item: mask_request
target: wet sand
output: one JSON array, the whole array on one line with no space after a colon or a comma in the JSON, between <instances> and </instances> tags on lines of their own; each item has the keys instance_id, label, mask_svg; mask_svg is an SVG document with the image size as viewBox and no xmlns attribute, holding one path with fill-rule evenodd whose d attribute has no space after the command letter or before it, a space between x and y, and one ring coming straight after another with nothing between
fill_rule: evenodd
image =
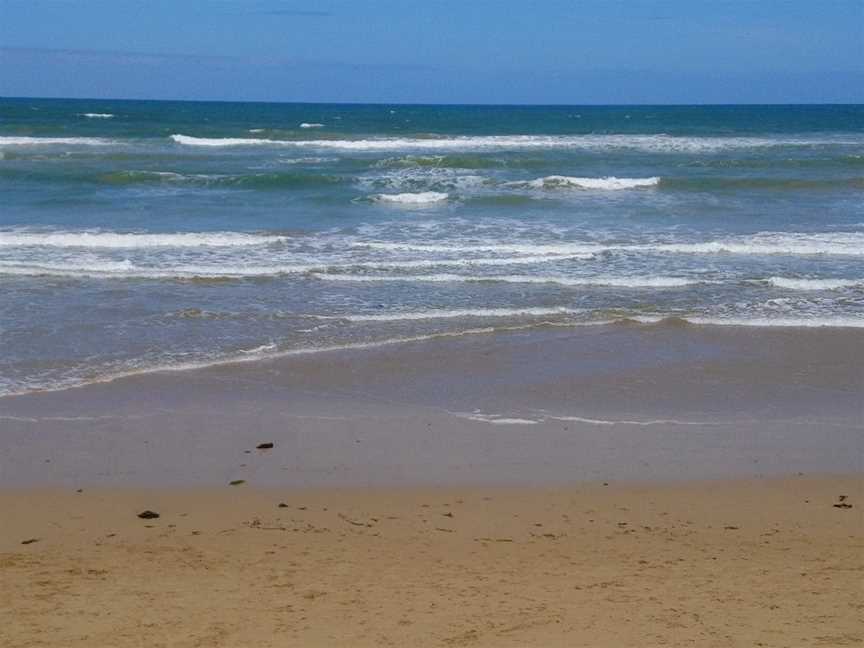
<instances>
[{"instance_id":1,"label":"wet sand","mask_svg":"<svg viewBox=\"0 0 864 648\"><path fill-rule=\"evenodd\" d=\"M864 330L757 329L666 324L533 330L293 357L189 371L140 375L77 389L0 399L0 487L89 486L208 486L242 478L257 486L325 487L481 484L538 485L579 481L722 478L788 474L864 472ZM277 443L267 456L245 453L262 440Z\"/></svg>"},{"instance_id":2,"label":"wet sand","mask_svg":"<svg viewBox=\"0 0 864 648\"><path fill-rule=\"evenodd\" d=\"M196 490L146 490L30 491L0 494L3 528L0 540L0 643L5 648L65 647L322 646L640 646L853 646L864 642L862 583L864 572L864 481L860 477L796 478L689 484L577 485L556 489L409 489L329 491L253 490L247 485ZM156 520L139 519L136 515L149 508L161 514Z\"/></svg>"}]
</instances>

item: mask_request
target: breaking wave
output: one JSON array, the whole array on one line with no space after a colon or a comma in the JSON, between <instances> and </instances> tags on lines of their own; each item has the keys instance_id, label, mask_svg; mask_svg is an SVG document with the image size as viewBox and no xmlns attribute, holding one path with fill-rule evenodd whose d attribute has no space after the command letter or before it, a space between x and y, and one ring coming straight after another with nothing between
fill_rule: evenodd
<instances>
[{"instance_id":1,"label":"breaking wave","mask_svg":"<svg viewBox=\"0 0 864 648\"><path fill-rule=\"evenodd\" d=\"M516 244L478 241L467 245L458 243L448 244L430 244L406 242L369 242L364 244L375 249L452 253L484 251L504 252L531 255L597 254L612 251L651 253L771 255L821 255L864 256L864 233L785 233L763 232L752 235L707 242L620 244L595 242L571 243Z\"/></svg>"},{"instance_id":2,"label":"breaking wave","mask_svg":"<svg viewBox=\"0 0 864 648\"><path fill-rule=\"evenodd\" d=\"M230 232L150 234L146 233L123 233L99 231L78 231L72 232L52 231L0 230L0 247L21 247L40 246L64 248L97 248L124 249L170 247L226 247L266 245L287 240L285 236L251 234Z\"/></svg>"},{"instance_id":3,"label":"breaking wave","mask_svg":"<svg viewBox=\"0 0 864 648\"><path fill-rule=\"evenodd\" d=\"M535 149L583 149L587 150L630 149L661 153L684 153L715 152L734 149L777 147L807 147L837 145L860 145L862 140L822 139L806 137L783 138L757 137L694 137L662 135L626 135L620 134L598 135L515 135L465 136L430 138L384 138L345 140L330 139L308 140L278 140L262 138L206 138L174 133L170 138L181 145L218 147L239 146L286 146L380 152L406 150L449 151Z\"/></svg>"},{"instance_id":4,"label":"breaking wave","mask_svg":"<svg viewBox=\"0 0 864 648\"><path fill-rule=\"evenodd\" d=\"M0 146L41 146L58 145L103 146L115 144L115 140L102 138L82 137L40 137L18 136L0 136Z\"/></svg>"},{"instance_id":5,"label":"breaking wave","mask_svg":"<svg viewBox=\"0 0 864 648\"><path fill-rule=\"evenodd\" d=\"M391 203L407 205L421 205L441 202L446 201L449 197L448 193L428 191L426 192L391 194L379 194L372 196L372 201L383 203Z\"/></svg>"},{"instance_id":6,"label":"breaking wave","mask_svg":"<svg viewBox=\"0 0 864 648\"><path fill-rule=\"evenodd\" d=\"M619 178L611 176L602 178L576 177L554 175L523 182L509 182L504 186L523 187L538 189L554 189L569 188L595 190L619 190L657 186L660 182L660 177L638 178Z\"/></svg>"}]
</instances>

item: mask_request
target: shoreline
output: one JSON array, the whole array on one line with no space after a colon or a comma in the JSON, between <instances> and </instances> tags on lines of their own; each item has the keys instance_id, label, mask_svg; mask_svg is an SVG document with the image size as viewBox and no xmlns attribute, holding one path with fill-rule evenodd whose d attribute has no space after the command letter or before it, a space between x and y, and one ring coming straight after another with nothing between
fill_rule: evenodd
<instances>
[{"instance_id":1,"label":"shoreline","mask_svg":"<svg viewBox=\"0 0 864 648\"><path fill-rule=\"evenodd\" d=\"M384 347L431 343L456 338L506 334L515 332L550 329L578 329L584 327L614 328L619 327L650 328L667 327L688 327L707 330L715 329L774 330L779 332L816 331L829 335L833 332L857 334L864 326L864 321L840 318L810 322L806 318L750 321L742 319L728 321L670 315L653 317L623 317L616 319L563 323L550 321L535 323L480 326L466 329L327 346L290 349L263 352L269 345L238 351L225 357L184 363L159 365L106 374L87 381L21 391L0 393L0 403L6 399L74 390L152 375L203 371L249 364L287 361L292 358L378 349ZM331 319L340 319L334 315Z\"/></svg>"},{"instance_id":2,"label":"shoreline","mask_svg":"<svg viewBox=\"0 0 864 648\"><path fill-rule=\"evenodd\" d=\"M554 488L415 488L324 490L254 489L247 486L193 489L0 490L0 512L8 522L0 536L0 639L10 647L111 645L122 648L142 645L203 646L549 646L776 645L854 645L864 640L860 622L860 577L864 547L864 477L856 475L639 484L593 483ZM145 509L160 513L157 519L139 519Z\"/></svg>"},{"instance_id":3,"label":"shoreline","mask_svg":"<svg viewBox=\"0 0 864 648\"><path fill-rule=\"evenodd\" d=\"M133 377L64 391L0 398L0 486L218 486L239 478L259 487L435 486L448 485L534 485L613 480L679 480L805 473L864 473L864 331L706 329L683 326L623 326L509 331L490 336L456 338ZM273 450L259 454L254 448L261 442L275 442Z\"/></svg>"}]
</instances>

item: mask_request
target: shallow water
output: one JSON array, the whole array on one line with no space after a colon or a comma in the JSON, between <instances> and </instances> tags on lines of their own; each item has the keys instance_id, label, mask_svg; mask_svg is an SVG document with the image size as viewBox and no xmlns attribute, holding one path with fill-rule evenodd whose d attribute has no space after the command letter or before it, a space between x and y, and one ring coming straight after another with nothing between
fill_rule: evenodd
<instances>
[{"instance_id":1,"label":"shallow water","mask_svg":"<svg viewBox=\"0 0 864 648\"><path fill-rule=\"evenodd\" d=\"M0 110L0 394L75 385L112 375L331 347L543 325L575 326L628 318L647 321L673 317L704 323L762 326L864 326L864 114L862 106L781 107L441 107L80 101L3 99Z\"/></svg>"}]
</instances>

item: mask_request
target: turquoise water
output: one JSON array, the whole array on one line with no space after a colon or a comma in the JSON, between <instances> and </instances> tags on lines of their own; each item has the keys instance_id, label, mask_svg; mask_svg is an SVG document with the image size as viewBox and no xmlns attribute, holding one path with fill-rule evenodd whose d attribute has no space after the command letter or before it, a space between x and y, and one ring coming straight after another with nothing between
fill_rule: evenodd
<instances>
[{"instance_id":1,"label":"turquoise water","mask_svg":"<svg viewBox=\"0 0 864 648\"><path fill-rule=\"evenodd\" d=\"M684 318L697 325L798 326L863 326L864 318L864 106L554 107L382 106L0 99L0 394L70 386L128 373L440 335L487 334L506 328Z\"/></svg>"}]
</instances>

